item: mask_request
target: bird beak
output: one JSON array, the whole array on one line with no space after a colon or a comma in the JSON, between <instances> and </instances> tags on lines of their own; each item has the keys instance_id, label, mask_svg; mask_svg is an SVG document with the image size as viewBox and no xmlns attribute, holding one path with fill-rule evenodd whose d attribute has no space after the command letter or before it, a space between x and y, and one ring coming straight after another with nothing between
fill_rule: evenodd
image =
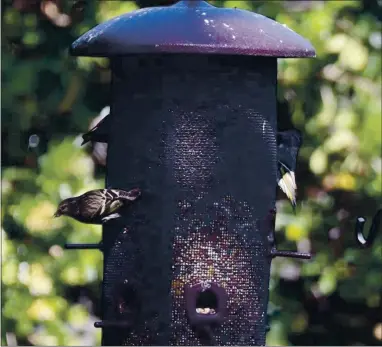
<instances>
[{"instance_id":1,"label":"bird beak","mask_svg":"<svg viewBox=\"0 0 382 347\"><path fill-rule=\"evenodd\" d=\"M60 213L57 211L56 211L53 216L54 217L56 218L60 216Z\"/></svg>"}]
</instances>

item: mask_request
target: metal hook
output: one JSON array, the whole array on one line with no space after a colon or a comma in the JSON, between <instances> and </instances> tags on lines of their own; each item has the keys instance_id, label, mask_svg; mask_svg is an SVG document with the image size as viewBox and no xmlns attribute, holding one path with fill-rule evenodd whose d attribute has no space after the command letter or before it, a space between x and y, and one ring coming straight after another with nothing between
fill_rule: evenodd
<instances>
[{"instance_id":1,"label":"metal hook","mask_svg":"<svg viewBox=\"0 0 382 347\"><path fill-rule=\"evenodd\" d=\"M382 209L379 209L373 218L371 226L367 237L366 238L363 232L364 226L364 225L366 221L366 218L362 217L357 217L355 229L355 233L358 245L363 248L368 248L372 246L377 235L377 233L380 228L382 213Z\"/></svg>"},{"instance_id":2,"label":"metal hook","mask_svg":"<svg viewBox=\"0 0 382 347\"><path fill-rule=\"evenodd\" d=\"M265 222L268 228L268 244L269 248L268 253L271 258L280 257L286 257L300 259L311 259L312 255L309 253L305 253L293 251L285 250L279 250L277 249L275 233L275 220L276 210L274 209L269 211L268 217Z\"/></svg>"}]
</instances>

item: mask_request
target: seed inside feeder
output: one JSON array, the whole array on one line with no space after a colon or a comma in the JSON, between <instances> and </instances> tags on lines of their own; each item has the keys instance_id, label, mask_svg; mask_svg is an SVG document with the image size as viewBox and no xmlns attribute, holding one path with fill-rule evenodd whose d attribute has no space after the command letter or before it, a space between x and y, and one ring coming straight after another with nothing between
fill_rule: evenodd
<instances>
[{"instance_id":1,"label":"seed inside feeder","mask_svg":"<svg viewBox=\"0 0 382 347\"><path fill-rule=\"evenodd\" d=\"M205 308L196 308L196 312L200 314L209 315L216 314L216 313L215 309L207 307Z\"/></svg>"}]
</instances>

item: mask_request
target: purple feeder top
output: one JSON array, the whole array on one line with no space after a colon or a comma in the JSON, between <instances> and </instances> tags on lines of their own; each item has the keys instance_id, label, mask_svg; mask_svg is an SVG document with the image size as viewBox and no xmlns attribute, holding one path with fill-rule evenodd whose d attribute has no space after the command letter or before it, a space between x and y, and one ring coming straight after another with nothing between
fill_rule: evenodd
<instances>
[{"instance_id":1,"label":"purple feeder top","mask_svg":"<svg viewBox=\"0 0 382 347\"><path fill-rule=\"evenodd\" d=\"M199 0L183 0L171 6L145 8L118 16L93 28L75 41L71 47L71 54L78 56L99 56L106 57L136 53L181 53L224 54L278 57L282 58L293 57L315 57L315 50L309 42L286 26L259 14L240 9L218 8Z\"/></svg>"}]
</instances>

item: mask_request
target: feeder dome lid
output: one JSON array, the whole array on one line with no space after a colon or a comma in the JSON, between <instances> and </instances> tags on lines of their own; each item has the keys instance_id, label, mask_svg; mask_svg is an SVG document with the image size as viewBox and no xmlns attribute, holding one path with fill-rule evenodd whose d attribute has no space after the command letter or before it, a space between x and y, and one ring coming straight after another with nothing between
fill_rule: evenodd
<instances>
[{"instance_id":1,"label":"feeder dome lid","mask_svg":"<svg viewBox=\"0 0 382 347\"><path fill-rule=\"evenodd\" d=\"M315 57L315 51L310 42L305 39L284 25L259 14L236 8L218 8L200 0L182 0L171 6L145 8L121 15L98 25L77 39L71 46L71 54L78 56L87 56L110 57L120 55L147 53L187 53L210 54L224 54L277 57Z\"/></svg>"}]
</instances>

